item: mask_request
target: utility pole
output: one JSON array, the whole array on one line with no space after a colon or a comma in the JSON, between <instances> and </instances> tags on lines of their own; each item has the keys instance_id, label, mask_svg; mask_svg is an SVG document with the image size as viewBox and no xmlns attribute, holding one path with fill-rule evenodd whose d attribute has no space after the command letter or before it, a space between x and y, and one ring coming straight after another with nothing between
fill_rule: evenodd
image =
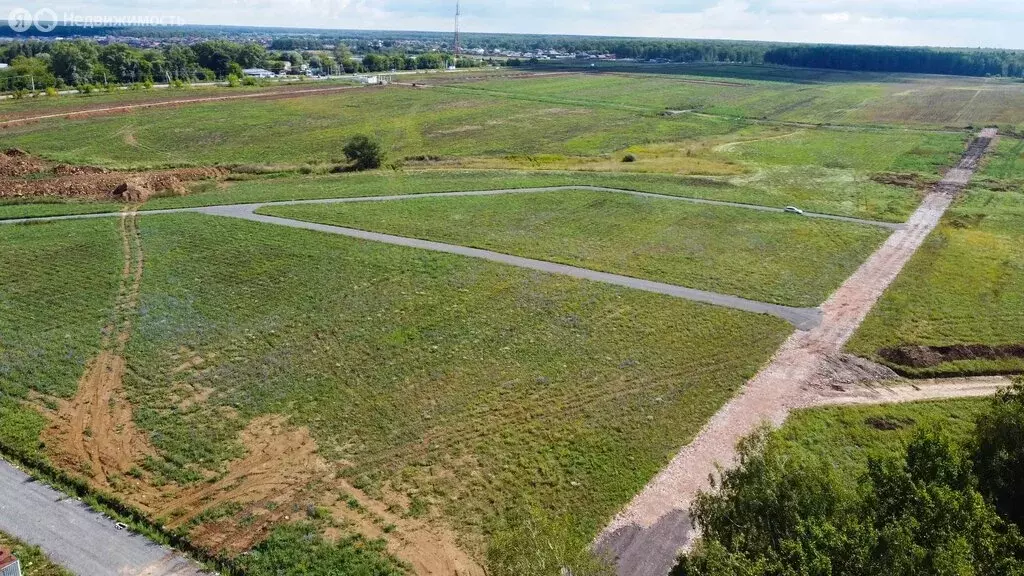
<instances>
[{"instance_id":1,"label":"utility pole","mask_svg":"<svg viewBox=\"0 0 1024 576\"><path fill-rule=\"evenodd\" d=\"M460 0L457 0L457 5L455 17L454 55L455 68L457 68L460 56L460 23L461 11Z\"/></svg>"}]
</instances>

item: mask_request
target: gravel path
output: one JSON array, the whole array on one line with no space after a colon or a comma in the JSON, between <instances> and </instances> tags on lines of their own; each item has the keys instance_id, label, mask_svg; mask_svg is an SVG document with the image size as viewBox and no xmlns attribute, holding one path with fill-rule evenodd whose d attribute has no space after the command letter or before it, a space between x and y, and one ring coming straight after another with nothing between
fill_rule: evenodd
<instances>
[{"instance_id":1,"label":"gravel path","mask_svg":"<svg viewBox=\"0 0 1024 576\"><path fill-rule=\"evenodd\" d=\"M899 230L866 262L843 285L822 307L823 317L820 325L810 331L796 333L786 341L770 363L746 385L742 392L719 411L696 437L616 516L594 542L595 551L613 558L620 576L665 576L674 564L677 554L691 545L696 533L687 522L690 504L698 492L709 487L708 479L718 464L731 465L734 461L736 443L765 422L778 426L783 423L792 409L805 404L805 390L819 388L814 381L827 357L839 353L884 292L934 229L949 206L966 185L996 135L996 130L986 129L971 145L957 166L929 193L903 229Z\"/></svg>"},{"instance_id":2,"label":"gravel path","mask_svg":"<svg viewBox=\"0 0 1024 576\"><path fill-rule=\"evenodd\" d=\"M53 561L79 576L197 576L205 573L199 565L170 549L156 544L144 537L125 530L118 530L114 522L83 504L31 479L28 475L0 459L0 530L26 542L40 546Z\"/></svg>"}]
</instances>

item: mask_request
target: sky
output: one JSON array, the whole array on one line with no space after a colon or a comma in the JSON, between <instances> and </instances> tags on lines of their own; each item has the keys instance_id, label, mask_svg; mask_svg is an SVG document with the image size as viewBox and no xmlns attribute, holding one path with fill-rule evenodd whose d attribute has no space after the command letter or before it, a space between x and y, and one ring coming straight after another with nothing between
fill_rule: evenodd
<instances>
[{"instance_id":1,"label":"sky","mask_svg":"<svg viewBox=\"0 0 1024 576\"><path fill-rule=\"evenodd\" d=\"M1016 48L1024 50L1024 0L556 0L467 0L462 3L462 29L468 32L491 32L704 38L807 42ZM3 0L9 11L19 7L34 13L42 9L51 9L59 21L116 18L149 18L168 23L303 27L347 29L452 30L455 0L107 0L71 1Z\"/></svg>"}]
</instances>

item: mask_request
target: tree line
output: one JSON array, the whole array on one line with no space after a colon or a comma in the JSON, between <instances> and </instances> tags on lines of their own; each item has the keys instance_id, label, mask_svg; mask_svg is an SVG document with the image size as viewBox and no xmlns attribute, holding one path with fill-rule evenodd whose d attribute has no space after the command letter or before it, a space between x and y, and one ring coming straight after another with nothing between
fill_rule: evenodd
<instances>
[{"instance_id":1,"label":"tree line","mask_svg":"<svg viewBox=\"0 0 1024 576\"><path fill-rule=\"evenodd\" d=\"M223 40L210 40L189 45L173 44L157 49L137 49L121 43L101 45L89 40L80 39L71 41L42 42L33 40L0 44L0 61L10 66L0 71L0 91L74 87L92 85L210 81L242 77L244 68L263 68L279 74L287 68L296 73L305 68L330 73L353 73L444 68L454 61L450 55L438 52L430 52L414 56L402 53L373 53L356 60L346 45L339 45L334 51L291 50L287 51L271 51L261 44L252 42L242 43ZM460 67L477 66L481 61L463 58L459 62Z\"/></svg>"},{"instance_id":2,"label":"tree line","mask_svg":"<svg viewBox=\"0 0 1024 576\"><path fill-rule=\"evenodd\" d=\"M765 430L742 442L738 468L724 473L717 491L699 495L691 513L703 529L703 538L692 554L682 557L673 576L773 576L794 575L859 576L927 574L931 575L1024 576L1024 492L1018 487L1024 470L1024 386L999 394L979 416L966 439L955 439L939 427L919 430L906 447L896 453L870 456L865 471L856 479L843 478L831 463L793 453L780 438Z\"/></svg>"},{"instance_id":3,"label":"tree line","mask_svg":"<svg viewBox=\"0 0 1024 576\"><path fill-rule=\"evenodd\" d=\"M861 71L940 74L946 75L1023 77L1024 73L1024 52L1004 50L953 50L949 49L859 46L788 46L773 48L764 53L763 61L767 63L791 66Z\"/></svg>"}]
</instances>

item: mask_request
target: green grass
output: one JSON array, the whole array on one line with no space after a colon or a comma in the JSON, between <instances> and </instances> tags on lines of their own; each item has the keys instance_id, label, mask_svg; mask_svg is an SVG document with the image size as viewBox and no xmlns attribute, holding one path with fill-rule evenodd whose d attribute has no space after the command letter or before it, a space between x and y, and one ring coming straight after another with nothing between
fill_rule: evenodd
<instances>
[{"instance_id":1,"label":"green grass","mask_svg":"<svg viewBox=\"0 0 1024 576\"><path fill-rule=\"evenodd\" d=\"M811 166L840 169L853 169L871 172L911 172L932 175L938 174L945 168L954 165L964 150L966 134L876 131L810 130L777 130L779 136L772 139L753 139L748 143L736 145L731 152L740 160L761 165Z\"/></svg>"},{"instance_id":2,"label":"green grass","mask_svg":"<svg viewBox=\"0 0 1024 576\"><path fill-rule=\"evenodd\" d=\"M293 425L310 427L324 457L352 463L346 472L352 483L372 493L382 487L423 498L469 539L478 541L495 532L510 509L534 505L557 510L573 510L570 544L581 549L617 509L636 493L704 423L770 356L792 330L782 321L594 283L536 273L469 259L242 221L196 215L150 216L141 219L146 259L139 320L129 348L126 386L138 420L171 465L216 470L237 451L236 435L252 417L274 413L287 415ZM208 404L180 410L171 387L183 383L215 389ZM182 346L207 359L201 372L173 374Z\"/></svg>"},{"instance_id":3,"label":"green grass","mask_svg":"<svg viewBox=\"0 0 1024 576\"><path fill-rule=\"evenodd\" d=\"M917 431L937 427L956 438L966 440L974 429L974 419L988 407L989 399L971 399L894 405L816 408L796 411L776 434L783 441L786 451L797 458L806 458L828 462L840 472L839 476L854 480L866 471L867 458L871 455L896 454L906 446Z\"/></svg>"},{"instance_id":4,"label":"green grass","mask_svg":"<svg viewBox=\"0 0 1024 576\"><path fill-rule=\"evenodd\" d=\"M118 285L121 256L116 220L69 222L62 225L0 226L0 269L6 271L0 277L0 444L19 454L35 454L40 448L39 436L46 423L42 415L23 403L30 390L61 398L73 395L86 363L98 352L102 328L110 317Z\"/></svg>"},{"instance_id":5,"label":"green grass","mask_svg":"<svg viewBox=\"0 0 1024 576\"><path fill-rule=\"evenodd\" d=\"M0 548L8 549L20 560L22 576L72 576L72 573L50 560L39 547L29 545L10 535L0 532Z\"/></svg>"},{"instance_id":6,"label":"green grass","mask_svg":"<svg viewBox=\"0 0 1024 576\"><path fill-rule=\"evenodd\" d=\"M408 573L405 567L389 557L384 543L372 541L356 536L344 538L336 542L329 542L322 536L320 527L308 522L278 527L271 534L268 539L257 546L252 552L241 559L238 563L247 575L258 576L334 576L345 574L372 576L400 576Z\"/></svg>"},{"instance_id":7,"label":"green grass","mask_svg":"<svg viewBox=\"0 0 1024 576\"><path fill-rule=\"evenodd\" d=\"M889 234L879 228L730 208L701 206L682 202L611 193L583 191L562 192L334 205L279 206L261 209L261 213L458 244L718 292L786 305L810 307L819 305Z\"/></svg>"},{"instance_id":8,"label":"green grass","mask_svg":"<svg viewBox=\"0 0 1024 576\"><path fill-rule=\"evenodd\" d=\"M0 391L18 397L31 390L54 396L69 397L74 393L86 363L98 352L102 328L110 319L113 302L117 292L122 255L116 218L51 224L0 226L0 266L5 272L0 279Z\"/></svg>"},{"instance_id":9,"label":"green grass","mask_svg":"<svg viewBox=\"0 0 1024 576\"><path fill-rule=\"evenodd\" d=\"M693 110L708 114L770 121L844 125L865 124L930 128L979 126L988 124L1019 125L1024 119L1020 111L1024 101L1024 86L1010 80L900 74L864 73L765 66L691 64L687 65L652 66L623 63L602 62L592 69L589 64L557 63L553 67L582 71L611 73L512 80L498 79L459 86L453 90L478 91L513 98L552 103L578 103L657 110Z\"/></svg>"},{"instance_id":10,"label":"green grass","mask_svg":"<svg viewBox=\"0 0 1024 576\"><path fill-rule=\"evenodd\" d=\"M979 177L994 180L1012 180L1017 190L1024 192L1024 139L1001 136L996 147L990 153L990 157L978 175Z\"/></svg>"},{"instance_id":11,"label":"green grass","mask_svg":"<svg viewBox=\"0 0 1024 576\"><path fill-rule=\"evenodd\" d=\"M620 174L601 172L478 170L383 171L368 173L321 176L296 176L264 177L229 183L225 187L202 184L188 196L174 196L152 199L143 206L143 210L293 200L551 186L592 185L674 195L779 207L796 205L810 211L894 222L903 222L918 203L916 191L872 182L862 171L780 166L766 168L735 177L705 178L688 178L664 174ZM107 202L62 201L58 198L41 201L0 203L0 219L119 211L124 205Z\"/></svg>"},{"instance_id":12,"label":"green grass","mask_svg":"<svg viewBox=\"0 0 1024 576\"><path fill-rule=\"evenodd\" d=\"M9 200L0 200L0 220L27 218L35 218L79 214L87 214L117 212L123 208L124 204L109 202L81 200L75 200L47 197L40 198Z\"/></svg>"},{"instance_id":13,"label":"green grass","mask_svg":"<svg viewBox=\"0 0 1024 576\"><path fill-rule=\"evenodd\" d=\"M885 348L906 345L947 346L959 344L1010 345L1024 344L1024 249L1024 194L989 190L976 186L956 204L883 298L848 346L851 352L880 360L878 350ZM905 372L924 375L949 375L1024 371L1024 358L995 360L963 360L921 370L895 365Z\"/></svg>"},{"instance_id":14,"label":"green grass","mask_svg":"<svg viewBox=\"0 0 1024 576\"><path fill-rule=\"evenodd\" d=\"M112 90L108 92L98 91L88 94L68 94L55 97L46 97L0 100L0 121L12 118L69 112L83 109L122 106L159 101L210 97L229 96L254 92L274 92L280 90L291 90L333 86L352 83L348 81L318 81L314 82L292 82L259 87L251 87L241 86L229 89L223 86L191 86L186 89L173 89L155 88L151 90Z\"/></svg>"},{"instance_id":15,"label":"green grass","mask_svg":"<svg viewBox=\"0 0 1024 576\"><path fill-rule=\"evenodd\" d=\"M59 120L8 129L5 142L57 161L113 167L139 167L169 165L333 162L341 159L344 142L356 134L373 134L381 140L393 159L417 155L482 156L555 153L588 155L610 152L643 143L676 140L728 133L738 125L732 120L686 116L669 118L650 113L601 107L540 105L533 102L443 90L414 90L395 88L272 100L250 100L188 105L180 108L144 110L127 115L77 120Z\"/></svg>"}]
</instances>

